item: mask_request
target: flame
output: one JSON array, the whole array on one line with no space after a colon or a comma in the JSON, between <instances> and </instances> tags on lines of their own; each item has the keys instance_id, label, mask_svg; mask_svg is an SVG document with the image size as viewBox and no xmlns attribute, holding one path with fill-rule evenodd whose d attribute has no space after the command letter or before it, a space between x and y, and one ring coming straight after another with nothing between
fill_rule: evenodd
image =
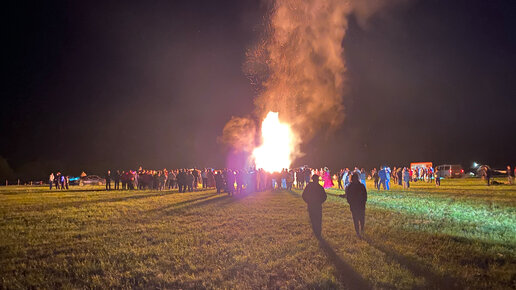
<instances>
[{"instance_id":1,"label":"flame","mask_svg":"<svg viewBox=\"0 0 516 290\"><path fill-rule=\"evenodd\" d=\"M262 145L254 149L253 154L256 166L256 168L261 168L268 172L279 172L285 168L290 168L291 160L294 150L295 143L294 140L294 135L289 124L279 122L278 112L269 112L264 120L263 120L261 129L262 135Z\"/></svg>"}]
</instances>

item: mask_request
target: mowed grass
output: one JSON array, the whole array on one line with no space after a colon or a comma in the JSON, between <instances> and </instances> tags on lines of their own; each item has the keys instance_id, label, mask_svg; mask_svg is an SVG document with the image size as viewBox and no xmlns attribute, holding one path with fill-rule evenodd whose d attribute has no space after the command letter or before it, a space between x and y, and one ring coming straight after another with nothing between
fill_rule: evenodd
<instances>
[{"instance_id":1,"label":"mowed grass","mask_svg":"<svg viewBox=\"0 0 516 290\"><path fill-rule=\"evenodd\" d=\"M417 183L405 191L395 184L390 192L370 190L366 216L366 234L362 241L355 236L349 208L345 200L336 196L344 193L336 189L327 190L330 195L323 207L323 242L313 238L304 202L298 192L266 192L230 197L216 194L213 190L188 193L145 191L103 191L100 187L74 188L69 191L50 191L42 187L0 187L0 288L196 288L409 288L512 288L516 288L516 186L503 185L487 187L478 179L444 180L440 189L428 183Z\"/></svg>"}]
</instances>

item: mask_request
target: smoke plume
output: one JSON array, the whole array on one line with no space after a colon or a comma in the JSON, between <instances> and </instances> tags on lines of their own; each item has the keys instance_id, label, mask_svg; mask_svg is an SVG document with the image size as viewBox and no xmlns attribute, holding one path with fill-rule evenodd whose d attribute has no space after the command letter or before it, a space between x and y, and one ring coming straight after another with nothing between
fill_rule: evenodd
<instances>
[{"instance_id":1,"label":"smoke plume","mask_svg":"<svg viewBox=\"0 0 516 290\"><path fill-rule=\"evenodd\" d=\"M298 145L311 139L318 130L329 128L334 128L340 125L344 119L343 97L346 87L345 73L346 69L342 44L348 25L348 18L353 12L361 25L372 15L387 4L400 1L358 0L277 0L272 2L263 37L256 46L248 51L244 71L259 88L259 95L255 98L256 112L256 121L260 122L269 111L279 112L280 120L290 124L297 138ZM232 119L224 129L224 134L234 136L236 132L245 131ZM236 143L230 143L236 148L241 145L241 139ZM254 142L254 136L245 135ZM254 120L246 119L245 125ZM296 156L300 155L299 149Z\"/></svg>"}]
</instances>

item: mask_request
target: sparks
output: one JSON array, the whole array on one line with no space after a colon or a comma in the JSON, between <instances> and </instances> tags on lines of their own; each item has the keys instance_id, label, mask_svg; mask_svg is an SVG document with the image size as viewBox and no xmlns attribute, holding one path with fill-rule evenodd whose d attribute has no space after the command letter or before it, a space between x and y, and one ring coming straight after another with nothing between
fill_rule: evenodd
<instances>
[{"instance_id":1,"label":"sparks","mask_svg":"<svg viewBox=\"0 0 516 290\"><path fill-rule=\"evenodd\" d=\"M279 121L278 112L269 112L264 120L263 120L261 129L262 135L262 145L254 149L253 154L255 162L257 168L261 168L268 172L279 172L284 168L289 168L291 163L292 154L294 146L294 136L289 125Z\"/></svg>"}]
</instances>

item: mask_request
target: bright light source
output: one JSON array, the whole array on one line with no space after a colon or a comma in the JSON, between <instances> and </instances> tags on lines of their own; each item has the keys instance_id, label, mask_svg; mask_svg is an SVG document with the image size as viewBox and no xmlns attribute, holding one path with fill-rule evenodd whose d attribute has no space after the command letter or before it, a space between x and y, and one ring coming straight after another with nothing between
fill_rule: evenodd
<instances>
[{"instance_id":1,"label":"bright light source","mask_svg":"<svg viewBox=\"0 0 516 290\"><path fill-rule=\"evenodd\" d=\"M284 168L289 168L291 163L291 156L294 144L293 134L289 125L279 122L278 113L274 112L269 112L267 116L262 123L262 145L254 150L253 155L255 160L256 168L262 168L268 172L280 172Z\"/></svg>"},{"instance_id":2,"label":"bright light source","mask_svg":"<svg viewBox=\"0 0 516 290\"><path fill-rule=\"evenodd\" d=\"M473 168L476 168L480 165L478 163L474 162L473 164Z\"/></svg>"}]
</instances>

